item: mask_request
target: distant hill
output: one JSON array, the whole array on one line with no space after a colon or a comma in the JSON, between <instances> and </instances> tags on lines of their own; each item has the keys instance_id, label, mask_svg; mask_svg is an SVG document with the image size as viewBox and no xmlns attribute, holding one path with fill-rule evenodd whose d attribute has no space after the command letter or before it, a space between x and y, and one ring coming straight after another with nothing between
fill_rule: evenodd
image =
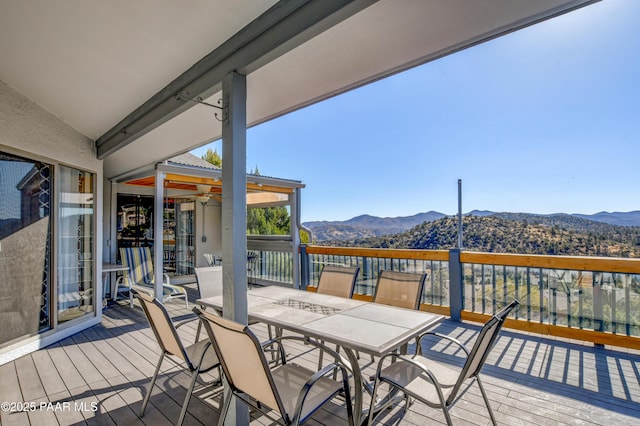
<instances>
[{"instance_id":1,"label":"distant hill","mask_svg":"<svg viewBox=\"0 0 640 426\"><path fill-rule=\"evenodd\" d=\"M607 224L563 214L546 216L525 214L498 213L493 215L483 216L468 215L463 217L463 246L466 250L497 253L508 253L591 256L640 257L640 228ZM339 241L339 244L345 246L404 249L449 249L457 247L457 217L449 216L429 222L425 222L399 234ZM337 242L326 242L330 244Z\"/></svg>"},{"instance_id":2,"label":"distant hill","mask_svg":"<svg viewBox=\"0 0 640 426\"><path fill-rule=\"evenodd\" d=\"M346 221L315 221L302 223L303 225L312 230L314 237L316 241L339 240L345 240L395 234L402 232L424 222L428 222L445 217L443 213L431 211L424 213L420 213L412 216L388 218L382 218L369 215L363 215L355 217Z\"/></svg>"},{"instance_id":3,"label":"distant hill","mask_svg":"<svg viewBox=\"0 0 640 426\"><path fill-rule=\"evenodd\" d=\"M574 214L572 216L615 225L626 226L640 226L640 211L620 212L609 212L603 211L592 215Z\"/></svg>"},{"instance_id":4,"label":"distant hill","mask_svg":"<svg viewBox=\"0 0 640 426\"><path fill-rule=\"evenodd\" d=\"M316 242L354 240L364 238L391 235L404 232L421 223L434 221L443 218L445 214L433 211L404 217L384 218L368 215L361 215L345 221L317 221L304 223L304 225L312 230ZM500 213L483 210L473 210L465 215L480 217L495 216L501 218L517 221L527 221L533 224L556 225L578 231L593 231L598 227L598 223L622 226L640 226L640 211L622 212L600 212L592 215L578 214L557 214L541 215L525 213Z\"/></svg>"}]
</instances>

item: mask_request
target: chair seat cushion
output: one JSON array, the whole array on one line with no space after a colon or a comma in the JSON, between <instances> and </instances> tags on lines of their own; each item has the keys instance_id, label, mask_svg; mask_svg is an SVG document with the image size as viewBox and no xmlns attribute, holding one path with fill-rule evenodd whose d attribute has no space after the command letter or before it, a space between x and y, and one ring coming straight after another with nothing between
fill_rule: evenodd
<instances>
[{"instance_id":1,"label":"chair seat cushion","mask_svg":"<svg viewBox=\"0 0 640 426\"><path fill-rule=\"evenodd\" d=\"M315 372L311 370L293 363L287 363L271 371L277 388L287 412L292 416L296 407L299 392L305 383ZM326 377L321 377L314 385L309 392L302 409L301 422L314 412L309 407L313 408L318 407L333 397L342 387L341 383Z\"/></svg>"},{"instance_id":2,"label":"chair seat cushion","mask_svg":"<svg viewBox=\"0 0 640 426\"><path fill-rule=\"evenodd\" d=\"M197 363L199 361L203 351L206 350L206 352L200 368L201 371L206 371L216 366L219 362L218 358L214 349L212 345L206 345L210 342L207 338L185 348L185 353L186 351L188 357L193 363Z\"/></svg>"},{"instance_id":3,"label":"chair seat cushion","mask_svg":"<svg viewBox=\"0 0 640 426\"><path fill-rule=\"evenodd\" d=\"M447 399L460 375L460 369L455 367L439 363L422 356L417 355L410 357L400 357L394 362L382 370L380 374L381 379L396 385L405 389L414 396L426 403L430 404L441 405L440 401L437 394L436 388L424 371L415 365L404 360L404 358L412 359L433 374L441 387L445 400Z\"/></svg>"}]
</instances>

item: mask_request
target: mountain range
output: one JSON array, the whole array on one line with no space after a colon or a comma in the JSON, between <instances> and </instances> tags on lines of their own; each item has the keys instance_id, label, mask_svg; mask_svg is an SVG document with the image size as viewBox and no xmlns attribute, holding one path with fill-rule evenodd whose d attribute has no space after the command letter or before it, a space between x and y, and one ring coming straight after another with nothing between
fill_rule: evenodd
<instances>
[{"instance_id":1,"label":"mountain range","mask_svg":"<svg viewBox=\"0 0 640 426\"><path fill-rule=\"evenodd\" d=\"M448 216L435 210L410 216L401 217L385 218L368 215L361 215L345 221L315 221L302 223L311 230L315 241L319 242L330 241L353 240L402 233L420 224L437 220ZM573 223L572 227L577 227L584 230L596 225L574 220L575 219L620 226L640 226L640 211L620 212L609 212L603 211L591 215L579 214L552 214L544 215L524 213L517 213L495 212L483 210L474 210L463 215L480 217L493 216L507 220L547 223L555 223L559 221Z\"/></svg>"}]
</instances>

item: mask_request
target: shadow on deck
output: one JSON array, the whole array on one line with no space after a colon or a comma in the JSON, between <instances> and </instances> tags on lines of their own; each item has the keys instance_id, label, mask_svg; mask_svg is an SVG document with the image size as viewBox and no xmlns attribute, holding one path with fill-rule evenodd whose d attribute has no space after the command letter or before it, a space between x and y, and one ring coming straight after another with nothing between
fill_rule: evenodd
<instances>
[{"instance_id":1,"label":"shadow on deck","mask_svg":"<svg viewBox=\"0 0 640 426\"><path fill-rule=\"evenodd\" d=\"M144 417L137 417L159 355L157 343L139 307L131 309L123 303L111 305L104 313L102 323L51 346L0 366L0 401L14 402L13 411L3 409L0 415L1 425L47 424L164 425L176 422L190 377L166 360ZM623 351L504 330L482 373L498 423L507 425L574 424L640 424L640 356L638 351ZM185 425L211 424L217 422L221 388L204 387L194 392ZM490 421L478 389L474 385L451 411L455 424L488 425ZM432 422L445 423L441 411L416 403L405 414L400 406L388 411L380 420L383 424L421 425ZM453 346L434 340L424 340L423 345L426 355L447 363L462 364L462 354ZM471 345L480 327L474 324L453 322L446 320L435 331L456 337L467 346ZM312 418L308 424L346 424L344 406L332 405ZM167 304L175 321L191 317L181 302ZM314 363L315 359L305 347L293 348L300 362ZM195 338L196 322L182 329L186 340ZM273 419L258 415L251 424L274 424ZM367 375L374 373L366 355L362 360ZM258 325L255 330L259 338L266 338L266 327ZM196 298L193 286L187 286L191 302ZM215 374L204 375L205 380L215 379Z\"/></svg>"}]
</instances>

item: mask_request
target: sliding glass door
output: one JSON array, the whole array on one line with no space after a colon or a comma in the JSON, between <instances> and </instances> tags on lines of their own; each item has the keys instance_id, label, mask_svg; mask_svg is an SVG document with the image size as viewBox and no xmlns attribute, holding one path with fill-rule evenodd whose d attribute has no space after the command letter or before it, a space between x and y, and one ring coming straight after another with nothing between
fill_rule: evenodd
<instances>
[{"instance_id":1,"label":"sliding glass door","mask_svg":"<svg viewBox=\"0 0 640 426\"><path fill-rule=\"evenodd\" d=\"M59 236L58 259L58 322L61 323L85 315L95 312L94 281L93 273L94 269L93 249L94 243L94 186L92 174L60 165L58 174L60 193L58 212L58 232Z\"/></svg>"},{"instance_id":2,"label":"sliding glass door","mask_svg":"<svg viewBox=\"0 0 640 426\"><path fill-rule=\"evenodd\" d=\"M50 328L52 319L50 310L51 280L51 241L52 165L0 152L0 330L0 347L22 338L37 334Z\"/></svg>"},{"instance_id":3,"label":"sliding glass door","mask_svg":"<svg viewBox=\"0 0 640 426\"><path fill-rule=\"evenodd\" d=\"M95 295L94 259L95 247L95 176L91 173L60 165L51 164L0 151L0 349L54 328L58 325L77 318L95 315L95 302L102 299Z\"/></svg>"}]
</instances>

